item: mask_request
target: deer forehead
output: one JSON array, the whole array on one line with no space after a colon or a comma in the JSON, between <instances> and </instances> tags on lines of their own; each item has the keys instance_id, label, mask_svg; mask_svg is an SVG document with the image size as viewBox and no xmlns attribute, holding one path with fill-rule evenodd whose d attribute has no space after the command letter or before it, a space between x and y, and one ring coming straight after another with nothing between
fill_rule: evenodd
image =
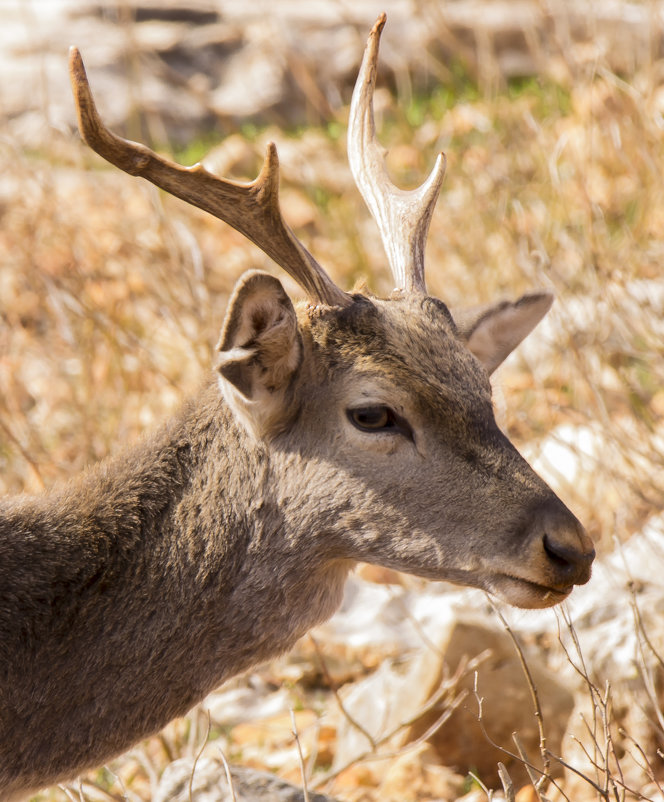
<instances>
[{"instance_id":1,"label":"deer forehead","mask_svg":"<svg viewBox=\"0 0 664 802\"><path fill-rule=\"evenodd\" d=\"M356 379L358 392L364 380L374 387L392 388L397 397L408 400L406 404L425 416L484 417L491 408L491 390L488 374L458 336L456 327L446 306L436 299L425 296L399 296L385 300L356 295L353 304L343 309L301 309L299 316L305 342L309 342L310 357L324 384L328 380L336 383L342 374L348 387Z\"/></svg>"}]
</instances>

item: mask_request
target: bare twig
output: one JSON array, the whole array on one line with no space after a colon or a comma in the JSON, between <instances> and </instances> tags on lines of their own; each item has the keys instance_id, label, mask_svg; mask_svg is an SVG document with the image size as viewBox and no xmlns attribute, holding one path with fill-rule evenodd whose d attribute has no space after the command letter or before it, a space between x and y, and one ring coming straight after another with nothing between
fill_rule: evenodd
<instances>
[{"instance_id":1,"label":"bare twig","mask_svg":"<svg viewBox=\"0 0 664 802\"><path fill-rule=\"evenodd\" d=\"M304 802L309 802L309 797L307 785L307 779L303 755L296 723L295 715L293 709L291 708L290 712L292 727L292 733L295 740L299 758L303 789L303 798Z\"/></svg>"},{"instance_id":2,"label":"bare twig","mask_svg":"<svg viewBox=\"0 0 664 802\"><path fill-rule=\"evenodd\" d=\"M114 781L119 785L121 790L122 796L121 795L122 802L130 802L128 793L123 780L120 776L107 765L103 768L114 778Z\"/></svg>"},{"instance_id":3,"label":"bare twig","mask_svg":"<svg viewBox=\"0 0 664 802\"><path fill-rule=\"evenodd\" d=\"M218 749L224 768L231 798L231 802L237 802L231 770L223 750L219 746Z\"/></svg>"},{"instance_id":4,"label":"bare twig","mask_svg":"<svg viewBox=\"0 0 664 802\"><path fill-rule=\"evenodd\" d=\"M108 800L108 802L124 802L128 799L127 795L123 792L122 796L117 795L110 792L89 780L82 778L78 782L80 800L92 798L96 797L98 799ZM86 797L82 796L84 787L86 790Z\"/></svg>"},{"instance_id":5,"label":"bare twig","mask_svg":"<svg viewBox=\"0 0 664 802\"><path fill-rule=\"evenodd\" d=\"M159 781L159 773L153 763L151 758L143 747L135 748L131 753L133 757L146 773L152 790L156 789ZM176 758L172 757L169 760L167 756L168 763L172 762ZM163 746L164 741L160 739L160 742Z\"/></svg>"},{"instance_id":6,"label":"bare twig","mask_svg":"<svg viewBox=\"0 0 664 802\"><path fill-rule=\"evenodd\" d=\"M531 783L540 802L544 802L544 798L539 788L541 779L546 775L542 774L538 779L534 770L530 767L527 754L519 737L517 732L512 733L512 738L514 742L521 761L525 768Z\"/></svg>"},{"instance_id":7,"label":"bare twig","mask_svg":"<svg viewBox=\"0 0 664 802\"><path fill-rule=\"evenodd\" d=\"M589 784L598 794L602 800L608 800L609 798L604 788L590 778L583 772L578 769L571 764L567 762L561 757L550 752L550 756L563 766L563 767L572 772ZM569 798L565 795L565 799L569 802Z\"/></svg>"},{"instance_id":8,"label":"bare twig","mask_svg":"<svg viewBox=\"0 0 664 802\"><path fill-rule=\"evenodd\" d=\"M515 795L513 782L506 767L501 761L497 763L498 772L505 794L506 802L515 802Z\"/></svg>"},{"instance_id":9,"label":"bare twig","mask_svg":"<svg viewBox=\"0 0 664 802\"><path fill-rule=\"evenodd\" d=\"M532 784L537 794L540 799L551 779L550 775L551 769L547 748L542 710L537 689L520 643L506 619L491 598L487 597L494 611L499 618L504 628L511 640L515 649L530 692L539 734L539 746L543 767L540 778ZM518 741L514 735L517 746L521 752ZM528 765L524 764L529 772Z\"/></svg>"},{"instance_id":10,"label":"bare twig","mask_svg":"<svg viewBox=\"0 0 664 802\"><path fill-rule=\"evenodd\" d=\"M638 752L643 760L643 764L640 763L633 757L634 762L646 773L652 783L655 784L661 795L664 795L664 789L658 780L656 776L654 768L652 764L644 750L638 742L623 729L621 728L619 732L623 738L631 743Z\"/></svg>"},{"instance_id":11,"label":"bare twig","mask_svg":"<svg viewBox=\"0 0 664 802\"><path fill-rule=\"evenodd\" d=\"M492 802L493 798L493 791L486 786L481 780L478 775L469 770L468 775L484 792L487 796L488 802Z\"/></svg>"},{"instance_id":12,"label":"bare twig","mask_svg":"<svg viewBox=\"0 0 664 802\"><path fill-rule=\"evenodd\" d=\"M496 742L488 733L484 725L483 714L483 698L479 695L478 686L478 673L475 674L474 693L478 708L477 720L484 737L490 745L504 754L519 762L523 763L529 772L532 771L538 774L542 775L542 770L530 762L525 754L522 755L511 751ZM568 802L568 798L558 783L551 777L551 782ZM535 785L533 785L537 793Z\"/></svg>"},{"instance_id":13,"label":"bare twig","mask_svg":"<svg viewBox=\"0 0 664 802\"><path fill-rule=\"evenodd\" d=\"M316 639L310 631L308 636L314 647L319 663L324 674L328 686L331 690L342 713L351 726L358 730L367 740L374 750L377 745L373 737L359 721L357 721L347 709L341 696L338 691L337 685L333 680L329 672L323 655Z\"/></svg>"},{"instance_id":14,"label":"bare twig","mask_svg":"<svg viewBox=\"0 0 664 802\"><path fill-rule=\"evenodd\" d=\"M209 737L211 725L211 717L209 709L205 711L207 715L207 727L206 732L199 750L195 756L190 775L188 789L188 794L189 802L193 802L193 785L195 772L197 764L205 748Z\"/></svg>"},{"instance_id":15,"label":"bare twig","mask_svg":"<svg viewBox=\"0 0 664 802\"><path fill-rule=\"evenodd\" d=\"M359 755L355 756L340 767L327 773L316 781L312 787L316 789L331 781L344 771L356 763L369 762L375 760L392 760L412 750L430 738L450 717L454 711L468 695L465 691L455 698L436 721L419 737L398 750L382 753L376 751L379 747L386 743L406 727L411 725L426 712L418 711L417 715L408 720L403 722L376 741L376 748L369 749Z\"/></svg>"},{"instance_id":16,"label":"bare twig","mask_svg":"<svg viewBox=\"0 0 664 802\"><path fill-rule=\"evenodd\" d=\"M453 693L461 678L472 671L490 656L490 651L486 650L479 655L466 663L461 661L454 675L443 683L438 692L412 716L401 722L391 730L383 735L378 739L372 739L374 745L336 769L326 773L315 781L312 787L316 789L328 783L348 768L356 763L374 760L392 759L413 749L430 738L450 717L454 711L467 696L467 692L463 691L452 699L441 715L422 735L399 750L386 753L377 753L378 748L389 741L405 728L412 725L437 706L446 695Z\"/></svg>"}]
</instances>

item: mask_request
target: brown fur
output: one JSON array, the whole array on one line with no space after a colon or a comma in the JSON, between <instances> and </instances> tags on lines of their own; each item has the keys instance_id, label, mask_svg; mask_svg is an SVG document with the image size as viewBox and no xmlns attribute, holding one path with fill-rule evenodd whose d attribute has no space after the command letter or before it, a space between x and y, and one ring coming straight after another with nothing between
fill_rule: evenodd
<instances>
[{"instance_id":1,"label":"brown fur","mask_svg":"<svg viewBox=\"0 0 664 802\"><path fill-rule=\"evenodd\" d=\"M247 434L232 422L214 381L175 419L146 441L99 465L74 482L47 495L5 501L0 510L0 698L0 784L3 799L17 788L37 788L100 763L184 712L227 677L290 647L310 626L330 615L339 600L346 569L338 560L324 561L302 574L302 556L314 550L313 538L283 535L283 519L270 490L270 466L264 447L247 448Z\"/></svg>"},{"instance_id":2,"label":"brown fur","mask_svg":"<svg viewBox=\"0 0 664 802\"><path fill-rule=\"evenodd\" d=\"M499 431L493 416L489 375L539 321L552 301L545 292L454 317L442 302L424 295L423 249L426 230L445 165L441 157L430 180L416 193L392 193L397 231L388 231L388 250L411 293L395 292L389 300L342 292L294 237L277 210L277 150L269 145L262 173L248 186L216 178L199 166L184 169L107 131L96 113L79 53L72 51L71 66L81 129L87 141L106 159L221 217L251 238L290 272L318 305L294 307L278 279L255 271L242 276L230 301L218 348L217 374L156 433L50 493L0 500L0 799L7 802L107 761L187 710L227 678L288 649L310 627L330 616L339 604L348 570L360 559L429 578L475 585L523 608L553 605L589 578L594 549L580 524ZM358 83L362 102L352 104L351 121L361 141L373 140L373 119L365 103L372 93L382 16L374 26ZM368 160L350 148L365 193L373 202L374 147Z\"/></svg>"},{"instance_id":3,"label":"brown fur","mask_svg":"<svg viewBox=\"0 0 664 802\"><path fill-rule=\"evenodd\" d=\"M228 677L289 648L308 628L330 616L340 602L345 576L356 561L364 560L435 579L450 579L490 589L521 605L552 604L588 577L592 548L575 518L525 463L494 424L488 375L461 340L447 308L434 298L397 296L387 302L358 295L346 309L302 306L296 316L277 279L254 273L244 279L228 312L221 350L221 391L215 379L155 434L49 493L3 500L0 506L0 782L3 799L50 784L107 760L185 712ZM400 435L357 431L347 420L347 407L365 398L389 405L412 426L412 440ZM579 559L571 569L547 554L541 543L544 530L554 534ZM224 349L240 358L226 380Z\"/></svg>"}]
</instances>

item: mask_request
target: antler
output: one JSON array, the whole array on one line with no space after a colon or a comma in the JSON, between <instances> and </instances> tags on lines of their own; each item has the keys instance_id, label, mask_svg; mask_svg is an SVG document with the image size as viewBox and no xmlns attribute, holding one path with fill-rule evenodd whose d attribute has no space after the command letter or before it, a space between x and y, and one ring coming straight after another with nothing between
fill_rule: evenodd
<instances>
[{"instance_id":1,"label":"antler","mask_svg":"<svg viewBox=\"0 0 664 802\"><path fill-rule=\"evenodd\" d=\"M251 183L240 183L216 177L199 164L187 168L176 164L158 155L143 145L126 140L114 134L104 126L96 109L81 56L77 48L71 47L70 52L70 75L76 104L81 135L85 142L102 157L129 174L143 177L168 192L208 212L232 226L259 247L297 281L312 302L333 306L348 306L352 301L349 295L336 286L324 270L296 237L281 216L278 198L278 157L274 142L268 145L264 162L258 177Z\"/></svg>"},{"instance_id":2,"label":"antler","mask_svg":"<svg viewBox=\"0 0 664 802\"><path fill-rule=\"evenodd\" d=\"M429 225L445 172L445 156L440 152L429 178L418 188L409 192L399 189L390 181L384 162L382 148L377 143L373 110L373 100L380 35L387 17L384 13L379 16L370 34L353 94L350 111L348 133L348 154L351 170L358 188L378 225L396 286L409 292L426 293L424 270L424 253Z\"/></svg>"}]
</instances>

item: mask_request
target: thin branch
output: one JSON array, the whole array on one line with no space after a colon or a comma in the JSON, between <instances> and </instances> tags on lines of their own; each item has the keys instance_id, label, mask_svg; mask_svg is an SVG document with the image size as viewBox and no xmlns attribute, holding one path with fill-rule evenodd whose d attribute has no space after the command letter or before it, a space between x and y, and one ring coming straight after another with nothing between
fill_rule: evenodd
<instances>
[{"instance_id":1,"label":"thin branch","mask_svg":"<svg viewBox=\"0 0 664 802\"><path fill-rule=\"evenodd\" d=\"M303 802L310 802L307 786L307 780L305 766L301 745L297 728L295 716L293 709L291 707L290 712L292 728L292 733L294 737L298 753L300 765L303 789Z\"/></svg>"},{"instance_id":2,"label":"thin branch","mask_svg":"<svg viewBox=\"0 0 664 802\"><path fill-rule=\"evenodd\" d=\"M237 802L231 770L225 755L221 747L217 747L221 757L222 763L224 767L228 785L231 798L230 802Z\"/></svg>"},{"instance_id":3,"label":"thin branch","mask_svg":"<svg viewBox=\"0 0 664 802\"><path fill-rule=\"evenodd\" d=\"M189 779L188 794L189 802L193 802L193 785L195 772L198 761L204 750L209 737L211 726L211 715L209 709L206 710L207 716L207 729L200 748L194 759Z\"/></svg>"},{"instance_id":4,"label":"thin branch","mask_svg":"<svg viewBox=\"0 0 664 802\"><path fill-rule=\"evenodd\" d=\"M104 768L114 779L115 782L119 784L121 790L122 796L122 802L130 802L129 795L124 783L123 779L112 769L107 765Z\"/></svg>"},{"instance_id":5,"label":"thin branch","mask_svg":"<svg viewBox=\"0 0 664 802\"><path fill-rule=\"evenodd\" d=\"M620 761L614 743L610 728L610 722L612 718L612 705L611 688L608 679L605 686L605 693L602 699L602 709L606 750L605 760L607 779L612 785L617 802L621 802L613 775L609 768L610 766L610 756L612 755L620 779L619 784L625 788L624 777Z\"/></svg>"},{"instance_id":6,"label":"thin branch","mask_svg":"<svg viewBox=\"0 0 664 802\"><path fill-rule=\"evenodd\" d=\"M83 778L79 780L79 795L81 800L83 800L83 787L86 787L86 793L89 799L90 792L94 796L100 797L111 802L125 802L128 798L125 794L119 796L104 789L92 781Z\"/></svg>"},{"instance_id":7,"label":"thin branch","mask_svg":"<svg viewBox=\"0 0 664 802\"><path fill-rule=\"evenodd\" d=\"M174 761L176 758L172 749L171 745L163 732L156 735L157 739L161 745L166 755L167 760L169 763Z\"/></svg>"},{"instance_id":8,"label":"thin branch","mask_svg":"<svg viewBox=\"0 0 664 802\"><path fill-rule=\"evenodd\" d=\"M624 730L620 728L619 732L623 738L630 742L638 752L643 760L642 764L632 753L625 748L636 765L648 776L652 783L656 785L661 795L664 795L664 790L657 779L652 765L645 752L638 742Z\"/></svg>"},{"instance_id":9,"label":"thin branch","mask_svg":"<svg viewBox=\"0 0 664 802\"><path fill-rule=\"evenodd\" d=\"M509 624L491 598L487 596L494 611L499 618L512 642L517 653L522 670L526 679L534 708L534 712L538 727L540 755L543 763L543 771L537 784L532 783L539 798L541 791L545 791L550 779L551 766L547 753L546 740L542 710L537 689L520 643Z\"/></svg>"},{"instance_id":10,"label":"thin branch","mask_svg":"<svg viewBox=\"0 0 664 802\"><path fill-rule=\"evenodd\" d=\"M493 791L486 786L482 781L477 774L472 771L468 771L468 775L484 792L487 796L488 802L492 802L493 798Z\"/></svg>"},{"instance_id":11,"label":"thin branch","mask_svg":"<svg viewBox=\"0 0 664 802\"><path fill-rule=\"evenodd\" d=\"M515 795L513 783L506 767L502 762L498 762L497 765L498 773L504 790L506 802L515 802Z\"/></svg>"},{"instance_id":12,"label":"thin branch","mask_svg":"<svg viewBox=\"0 0 664 802\"><path fill-rule=\"evenodd\" d=\"M377 739L372 739L375 745L355 757L342 766L325 774L314 782L312 787L316 789L328 783L348 768L358 762L367 762L374 760L390 759L405 753L431 737L450 717L454 711L468 695L467 691L463 691L451 701L449 705L437 720L427 729L425 733L412 742L406 745L403 749L388 753L377 754L376 750L391 739L405 728L415 723L436 706L447 694L452 692L462 678L489 657L490 651L486 650L466 664L461 661L453 677L444 683L437 693L410 718L401 722L390 731Z\"/></svg>"},{"instance_id":13,"label":"thin branch","mask_svg":"<svg viewBox=\"0 0 664 802\"><path fill-rule=\"evenodd\" d=\"M148 778L152 792L157 788L159 781L158 771L156 769L150 757L146 752L144 748L135 748L132 752L132 757L136 760L139 765L145 772ZM160 738L159 741L163 746L164 743ZM174 758L173 758L167 762L173 762Z\"/></svg>"},{"instance_id":14,"label":"thin branch","mask_svg":"<svg viewBox=\"0 0 664 802\"><path fill-rule=\"evenodd\" d=\"M475 678L474 694L478 707L477 720L483 736L491 746L514 760L521 762L528 768L541 775L542 770L520 755L509 750L496 742L488 733L484 725L483 715L482 711L483 707L483 699L479 694L477 688L478 675L476 673ZM552 783L563 797L569 802L571 802L558 783L551 777ZM547 750L549 758L553 756L551 752Z\"/></svg>"},{"instance_id":15,"label":"thin branch","mask_svg":"<svg viewBox=\"0 0 664 802\"><path fill-rule=\"evenodd\" d=\"M578 776L586 782L599 794L601 798L608 801L609 797L605 790L598 784L581 771L573 766L562 758L549 750L549 755L561 765Z\"/></svg>"},{"instance_id":16,"label":"thin branch","mask_svg":"<svg viewBox=\"0 0 664 802\"><path fill-rule=\"evenodd\" d=\"M549 750L550 757L561 764L565 768L578 776L594 788L602 799L609 800L609 793L600 786L592 781L589 777L559 756ZM638 799L648 800L640 792L629 786L625 783L614 779L614 783L628 793L633 795Z\"/></svg>"},{"instance_id":17,"label":"thin branch","mask_svg":"<svg viewBox=\"0 0 664 802\"><path fill-rule=\"evenodd\" d=\"M592 707L593 723L592 729L586 724L584 716L582 719L590 732L595 751L601 751L597 735L597 729L598 725L597 716L598 707L597 700L600 696L599 689L591 680L585 665L585 661L576 632L573 625L566 606L562 605L556 612L556 617L558 629L558 641L568 662L583 681L588 691ZM562 617L569 632L579 659L581 667L573 660L563 640L560 622L560 617ZM599 774L603 771L598 768L597 780L599 784ZM593 762L597 766L596 758Z\"/></svg>"},{"instance_id":18,"label":"thin branch","mask_svg":"<svg viewBox=\"0 0 664 802\"><path fill-rule=\"evenodd\" d=\"M512 737L521 761L525 768L531 783L538 799L542 802L542 797L538 787L543 776L543 774L538 778L535 773L535 771L530 767L527 754L519 737L517 732L513 732Z\"/></svg>"},{"instance_id":19,"label":"thin branch","mask_svg":"<svg viewBox=\"0 0 664 802\"><path fill-rule=\"evenodd\" d=\"M589 762L599 771L605 771L599 765L595 757L591 755L583 743L576 735L572 735L571 738L582 751ZM583 715L580 716L580 717L590 735L596 753L599 747L590 728Z\"/></svg>"},{"instance_id":20,"label":"thin branch","mask_svg":"<svg viewBox=\"0 0 664 802\"><path fill-rule=\"evenodd\" d=\"M345 770L357 763L364 762L370 762L374 760L392 760L414 749L433 735L451 716L468 694L465 690L458 696L435 722L428 728L424 734L400 749L383 753L377 753L376 749L386 743L403 729L411 724L424 713L419 714L411 720L403 722L378 740L375 748L367 750L359 755L355 756L340 767L327 773L313 784L313 789L319 788L334 779Z\"/></svg>"},{"instance_id":21,"label":"thin branch","mask_svg":"<svg viewBox=\"0 0 664 802\"><path fill-rule=\"evenodd\" d=\"M374 750L377 745L372 736L357 719L352 716L345 706L344 702L340 695L336 684L329 673L326 663L318 643L316 639L310 631L309 638L313 645L320 665L325 677L327 683L331 690L342 713L352 727L358 730L369 742Z\"/></svg>"}]
</instances>

